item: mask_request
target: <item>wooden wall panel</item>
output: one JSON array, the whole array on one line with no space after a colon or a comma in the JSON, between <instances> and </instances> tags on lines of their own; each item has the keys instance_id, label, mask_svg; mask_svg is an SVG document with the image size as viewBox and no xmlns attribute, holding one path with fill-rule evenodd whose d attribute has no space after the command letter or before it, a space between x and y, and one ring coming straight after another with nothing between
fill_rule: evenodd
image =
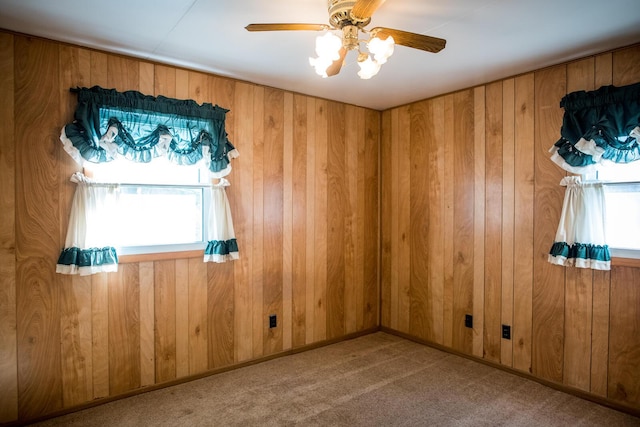
<instances>
[{"instance_id":1,"label":"wooden wall panel","mask_svg":"<svg viewBox=\"0 0 640 427\"><path fill-rule=\"evenodd\" d=\"M636 268L620 267L613 267L611 273L611 314L610 345L608 391L609 398L637 408L640 407L640 372L638 368L640 361L640 287L637 286L640 281L640 270Z\"/></svg>"},{"instance_id":2,"label":"wooden wall panel","mask_svg":"<svg viewBox=\"0 0 640 427\"><path fill-rule=\"evenodd\" d=\"M503 141L502 137L503 127L503 85L501 81L486 86L485 98L486 102L485 147L485 186L485 253L496 255L486 258L485 266L484 289L484 329L483 333L484 359L499 362L501 354L501 336L502 256L496 256L502 253L502 232L503 164Z\"/></svg>"},{"instance_id":3,"label":"wooden wall panel","mask_svg":"<svg viewBox=\"0 0 640 427\"><path fill-rule=\"evenodd\" d=\"M515 141L514 170L514 185L515 189L514 210L515 223L514 228L514 281L512 338L513 344L513 368L531 373L532 311L533 261L534 223L534 160L531 154L534 149L534 74L528 74L516 78L514 95L515 123L514 135Z\"/></svg>"},{"instance_id":4,"label":"wooden wall panel","mask_svg":"<svg viewBox=\"0 0 640 427\"><path fill-rule=\"evenodd\" d=\"M346 271L345 258L346 254L345 245L347 235L345 227L345 218L348 212L346 189L346 166L345 117L346 109L345 105L330 102L328 114L328 127L327 166L327 292L326 300L327 318L327 338L331 339L344 335L345 331L345 275Z\"/></svg>"},{"instance_id":5,"label":"wooden wall panel","mask_svg":"<svg viewBox=\"0 0 640 427\"><path fill-rule=\"evenodd\" d=\"M292 243L292 347L296 348L305 344L306 340L307 317L306 302L307 297L306 274L306 266L307 248L305 234L307 226L306 217L307 208L306 203L307 153L307 98L300 95L294 95L293 102L293 135L292 158L292 234L293 238Z\"/></svg>"},{"instance_id":6,"label":"wooden wall panel","mask_svg":"<svg viewBox=\"0 0 640 427\"><path fill-rule=\"evenodd\" d=\"M60 253L58 178L58 128L61 118L57 112L60 105L59 96L59 53L57 45L32 38L16 37L14 48L15 84L15 122L16 174L15 178L16 212L15 232L16 240L16 278L19 408L20 417L34 417L63 408L60 343L61 305L60 279L54 272L55 264Z\"/></svg>"},{"instance_id":7,"label":"wooden wall panel","mask_svg":"<svg viewBox=\"0 0 640 427\"><path fill-rule=\"evenodd\" d=\"M365 110L364 147L363 160L359 165L359 169L364 169L364 181L361 191L363 199L363 207L359 214L363 225L361 229L362 241L361 247L363 252L362 264L364 269L362 280L358 281L363 285L363 297L362 306L364 310L363 317L363 329L373 328L379 325L379 272L378 268L379 260L379 234L378 230L379 222L379 168L380 114L372 110Z\"/></svg>"},{"instance_id":8,"label":"wooden wall panel","mask_svg":"<svg viewBox=\"0 0 640 427\"><path fill-rule=\"evenodd\" d=\"M16 168L16 152L14 132L14 36L0 32L0 74L4 77L0 82L0 121L4 124L0 128L0 192L1 196L0 201L0 388L2 392L0 400L0 424L17 419L18 415L17 351L16 330L16 238L15 234L16 206L15 178Z\"/></svg>"},{"instance_id":9,"label":"wooden wall panel","mask_svg":"<svg viewBox=\"0 0 640 427\"><path fill-rule=\"evenodd\" d=\"M607 84L630 84L640 81L640 47L635 46L556 66L382 112L381 205L381 247L382 325L404 332L399 316L403 302L399 274L402 241L399 166L411 156L410 203L410 335L520 370L548 381L584 391L637 410L639 379L631 367L638 364L637 287L639 266L615 267L612 272L567 269L549 264L546 258L556 232L564 194L559 182L566 173L550 161L548 150L559 137L563 112L558 103L568 91L591 90ZM466 312L474 316L473 332L460 325ZM408 155L396 149L403 139L411 139L411 151ZM407 128L400 118L410 110L411 122L408 135L401 130ZM511 325L511 340L501 337L501 324ZM419 144L426 139L431 143L425 148Z\"/></svg>"},{"instance_id":10,"label":"wooden wall panel","mask_svg":"<svg viewBox=\"0 0 640 427\"><path fill-rule=\"evenodd\" d=\"M428 125L430 121L432 102L422 102L410 106L410 156L403 152L400 154L411 160L409 184L409 193L407 197L410 201L409 221L407 233L410 253L415 255L408 257L410 265L406 272L410 274L410 309L408 314L410 323L409 333L420 338L434 340L434 326L429 305L431 287L429 281L429 261L432 255L428 246L429 220L431 213L429 201L429 193L421 190L425 184L429 182L429 156L433 139L432 130ZM385 196L383 192L383 201Z\"/></svg>"},{"instance_id":11,"label":"wooden wall panel","mask_svg":"<svg viewBox=\"0 0 640 427\"><path fill-rule=\"evenodd\" d=\"M264 354L272 354L282 350L283 346L283 287L283 154L284 132L283 126L284 120L284 94L281 90L265 89L264 103L272 108L265 108L264 125L264 167L263 171L264 195L264 239L263 243L264 263L264 279L263 298L265 318L271 315L277 315L278 326L270 329L268 321L262 321L264 341Z\"/></svg>"},{"instance_id":12,"label":"wooden wall panel","mask_svg":"<svg viewBox=\"0 0 640 427\"><path fill-rule=\"evenodd\" d=\"M534 157L535 173L534 244L533 323L532 348L532 368L534 375L561 383L563 375L564 321L564 293L565 269L548 263L548 252L553 242L559 219L565 188L558 186L565 172L549 161L548 149L557 140L562 121L562 111L559 106L559 101L566 93L566 66L558 66L535 73L535 134Z\"/></svg>"},{"instance_id":13,"label":"wooden wall panel","mask_svg":"<svg viewBox=\"0 0 640 427\"><path fill-rule=\"evenodd\" d=\"M108 274L109 301L108 299L109 317L109 390L112 395L123 393L140 387L140 335L139 312L140 306L139 295L140 287L139 268L138 264L125 264L120 266L117 273Z\"/></svg>"},{"instance_id":14,"label":"wooden wall panel","mask_svg":"<svg viewBox=\"0 0 640 427\"><path fill-rule=\"evenodd\" d=\"M63 406L68 407L93 399L91 304L91 280L87 277L67 277L61 277L61 288L62 308L60 329L61 335ZM59 48L60 74L59 79L60 113L63 120L70 120L74 115L75 100L69 96L69 87L90 86L91 55L88 50L62 45ZM59 229L61 242L65 241L70 208L75 191L76 185L70 182L70 176L82 168L65 152L59 152L59 165L58 172L60 203Z\"/></svg>"}]
</instances>

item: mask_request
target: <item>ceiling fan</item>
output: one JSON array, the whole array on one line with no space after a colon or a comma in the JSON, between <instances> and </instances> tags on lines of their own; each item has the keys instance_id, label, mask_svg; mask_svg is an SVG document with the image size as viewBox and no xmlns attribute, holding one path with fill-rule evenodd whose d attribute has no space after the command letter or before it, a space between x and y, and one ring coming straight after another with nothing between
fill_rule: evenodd
<instances>
[{"instance_id":1,"label":"ceiling fan","mask_svg":"<svg viewBox=\"0 0 640 427\"><path fill-rule=\"evenodd\" d=\"M309 58L311 64L322 77L334 76L340 72L348 52L357 49L358 53L357 61L360 66L359 76L364 79L370 78L378 72L381 66L393 52L394 44L397 44L434 53L438 52L445 47L446 40L439 38L383 27L376 27L366 31L365 27L370 23L373 14L386 0L328 0L329 25L323 24L288 23L266 23L250 24L245 27L248 31L316 31L339 30L343 33L341 38L330 32L316 38L316 48L317 58ZM360 51L360 42L365 42L374 59L368 54ZM369 40L362 40L358 38L360 32L369 33Z\"/></svg>"}]
</instances>

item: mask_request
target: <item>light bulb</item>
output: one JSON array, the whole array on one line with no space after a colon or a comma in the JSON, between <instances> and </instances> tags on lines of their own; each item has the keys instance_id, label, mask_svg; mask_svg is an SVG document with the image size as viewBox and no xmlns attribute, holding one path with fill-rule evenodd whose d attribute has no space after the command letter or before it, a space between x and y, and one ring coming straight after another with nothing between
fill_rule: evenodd
<instances>
[{"instance_id":1,"label":"light bulb","mask_svg":"<svg viewBox=\"0 0 640 427\"><path fill-rule=\"evenodd\" d=\"M380 69L380 64L373 60L367 55L366 59L357 63L360 67L360 71L358 72L358 76L362 79L369 79L377 74Z\"/></svg>"},{"instance_id":2,"label":"light bulb","mask_svg":"<svg viewBox=\"0 0 640 427\"><path fill-rule=\"evenodd\" d=\"M342 42L341 38L330 32L328 32L322 36L318 36L316 39L316 52L319 57L325 58L334 61L340 58L340 54L339 51L342 46Z\"/></svg>"},{"instance_id":3,"label":"light bulb","mask_svg":"<svg viewBox=\"0 0 640 427\"><path fill-rule=\"evenodd\" d=\"M390 36L384 40L375 37L370 40L367 45L369 50L374 56L376 62L380 64L384 64L387 60L394 52L394 46L395 42L392 36Z\"/></svg>"},{"instance_id":4,"label":"light bulb","mask_svg":"<svg viewBox=\"0 0 640 427\"><path fill-rule=\"evenodd\" d=\"M326 79L328 76L326 72L328 67L332 64L333 60L321 57L316 58L310 57L309 60L310 65L314 68L316 73Z\"/></svg>"}]
</instances>

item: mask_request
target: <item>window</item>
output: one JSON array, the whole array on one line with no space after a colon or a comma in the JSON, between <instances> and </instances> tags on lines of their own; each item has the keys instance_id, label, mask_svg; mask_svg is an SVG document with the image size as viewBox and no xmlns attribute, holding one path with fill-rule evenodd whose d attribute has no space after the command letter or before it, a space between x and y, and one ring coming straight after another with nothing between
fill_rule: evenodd
<instances>
[{"instance_id":1,"label":"window","mask_svg":"<svg viewBox=\"0 0 640 427\"><path fill-rule=\"evenodd\" d=\"M207 244L207 226L206 215L209 209L210 196L207 167L195 165L189 166L175 165L162 156L149 163L138 163L120 159L105 163L89 164L85 168L95 182L120 183L116 205L112 215L114 223L118 225L113 232L113 238L118 254L122 255L193 250L203 250Z\"/></svg>"},{"instance_id":2,"label":"window","mask_svg":"<svg viewBox=\"0 0 640 427\"><path fill-rule=\"evenodd\" d=\"M604 182L606 209L606 232L607 240L612 256L628 258L640 258L640 161L623 164L612 164L607 162L594 173L587 175L587 179L594 179Z\"/></svg>"}]
</instances>

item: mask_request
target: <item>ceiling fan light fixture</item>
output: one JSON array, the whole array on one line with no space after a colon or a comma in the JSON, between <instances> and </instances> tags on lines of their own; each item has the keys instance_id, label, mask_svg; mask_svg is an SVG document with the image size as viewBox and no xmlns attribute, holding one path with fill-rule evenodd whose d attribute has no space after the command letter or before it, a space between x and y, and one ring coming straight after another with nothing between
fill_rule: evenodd
<instances>
[{"instance_id":1,"label":"ceiling fan light fixture","mask_svg":"<svg viewBox=\"0 0 640 427\"><path fill-rule=\"evenodd\" d=\"M371 38L367 44L369 50L374 56L375 61L380 65L386 63L388 58L393 54L395 42L392 36L390 36L383 40L377 37Z\"/></svg>"},{"instance_id":2,"label":"ceiling fan light fixture","mask_svg":"<svg viewBox=\"0 0 640 427\"><path fill-rule=\"evenodd\" d=\"M322 57L314 58L310 56L309 61L310 65L315 69L316 74L324 78L328 78L327 71L328 67L332 64L333 60Z\"/></svg>"},{"instance_id":3,"label":"ceiling fan light fixture","mask_svg":"<svg viewBox=\"0 0 640 427\"><path fill-rule=\"evenodd\" d=\"M342 39L333 33L332 32L328 32L323 35L316 37L316 54L321 58L325 58L332 61L339 59L340 55L339 52L342 45Z\"/></svg>"},{"instance_id":4,"label":"ceiling fan light fixture","mask_svg":"<svg viewBox=\"0 0 640 427\"><path fill-rule=\"evenodd\" d=\"M367 59L361 60L360 55L358 59L358 65L360 66L360 70L357 75L362 79L369 79L376 75L379 71L381 66L377 61L372 60L370 56L365 54Z\"/></svg>"}]
</instances>

